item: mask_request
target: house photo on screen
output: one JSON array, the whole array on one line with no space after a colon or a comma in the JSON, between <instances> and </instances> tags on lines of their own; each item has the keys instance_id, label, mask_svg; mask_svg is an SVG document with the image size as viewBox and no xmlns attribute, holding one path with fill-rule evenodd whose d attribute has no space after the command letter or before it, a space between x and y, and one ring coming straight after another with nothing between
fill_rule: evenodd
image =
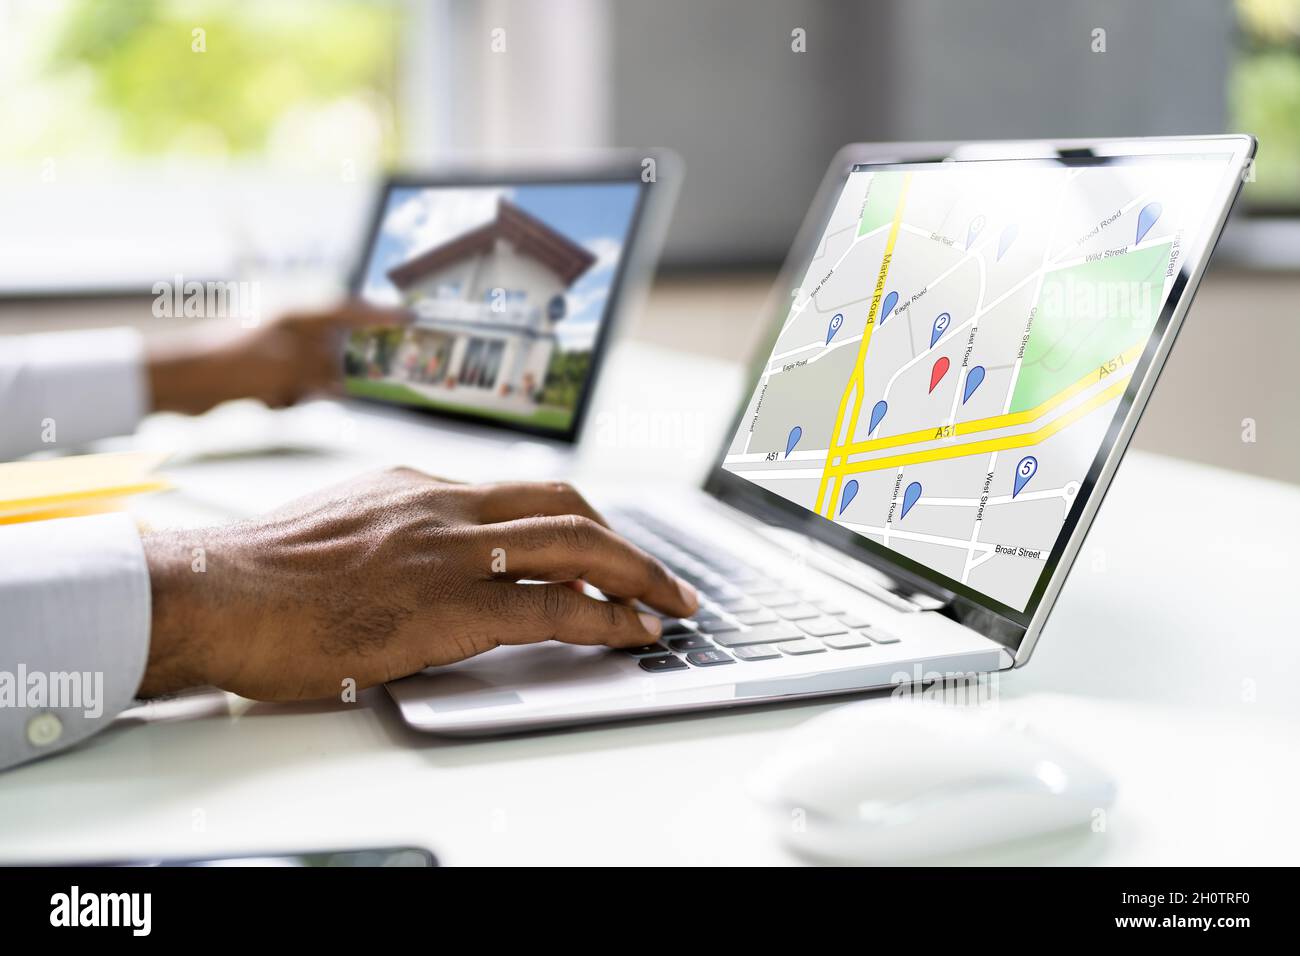
<instances>
[{"instance_id":1,"label":"house photo on screen","mask_svg":"<svg viewBox=\"0 0 1300 956\"><path fill-rule=\"evenodd\" d=\"M625 246L634 222L641 191L637 182L545 183L504 187L471 186L393 187L388 193L367 262L361 292L369 302L406 307L414 317L408 327L354 333L346 353L346 385L350 394L559 433L570 432L590 375Z\"/></svg>"}]
</instances>

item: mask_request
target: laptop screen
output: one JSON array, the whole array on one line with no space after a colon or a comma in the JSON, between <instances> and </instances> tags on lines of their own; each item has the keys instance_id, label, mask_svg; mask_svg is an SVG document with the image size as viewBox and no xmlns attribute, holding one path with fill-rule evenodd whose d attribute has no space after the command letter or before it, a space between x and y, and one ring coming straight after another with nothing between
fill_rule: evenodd
<instances>
[{"instance_id":1,"label":"laptop screen","mask_svg":"<svg viewBox=\"0 0 1300 956\"><path fill-rule=\"evenodd\" d=\"M348 394L563 438L572 438L597 367L608 320L613 311L621 269L636 226L644 185L633 171L622 178L594 181L390 185L382 202L358 284L358 293L373 303L409 307L414 319L408 328L354 333L345 353L345 384Z\"/></svg>"},{"instance_id":2,"label":"laptop screen","mask_svg":"<svg viewBox=\"0 0 1300 956\"><path fill-rule=\"evenodd\" d=\"M721 467L908 560L902 564L949 588L1021 614L1037 601L1104 456L1135 371L1168 317L1161 316L1186 260L1195 259L1217 220L1232 154L1181 154L1132 157L980 161L854 167L839 194Z\"/></svg>"}]
</instances>

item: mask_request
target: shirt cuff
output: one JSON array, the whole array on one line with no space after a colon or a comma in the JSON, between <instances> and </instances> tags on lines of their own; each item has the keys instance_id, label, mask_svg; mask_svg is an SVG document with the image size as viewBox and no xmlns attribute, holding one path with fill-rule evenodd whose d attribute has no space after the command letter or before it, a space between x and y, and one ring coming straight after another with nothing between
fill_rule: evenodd
<instances>
[{"instance_id":1,"label":"shirt cuff","mask_svg":"<svg viewBox=\"0 0 1300 956\"><path fill-rule=\"evenodd\" d=\"M149 406L142 335L132 328L46 333L9 337L4 342L5 357L0 360L0 381L0 391L10 403L0 444L15 444L9 451L20 454L45 448L68 448L109 436L132 433Z\"/></svg>"},{"instance_id":2,"label":"shirt cuff","mask_svg":"<svg viewBox=\"0 0 1300 956\"><path fill-rule=\"evenodd\" d=\"M0 632L0 769L64 749L101 730L131 704L143 676L148 656L151 616L150 582L143 547L132 519L127 514L110 514L0 526L0 605L4 610L5 626Z\"/></svg>"}]
</instances>

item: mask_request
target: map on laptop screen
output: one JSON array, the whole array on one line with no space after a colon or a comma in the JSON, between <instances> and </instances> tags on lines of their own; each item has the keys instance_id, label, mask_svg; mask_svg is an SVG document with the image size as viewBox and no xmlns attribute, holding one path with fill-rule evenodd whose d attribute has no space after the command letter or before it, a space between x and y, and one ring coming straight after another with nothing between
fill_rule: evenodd
<instances>
[{"instance_id":1,"label":"map on laptop screen","mask_svg":"<svg viewBox=\"0 0 1300 956\"><path fill-rule=\"evenodd\" d=\"M1191 242L1205 230L1230 157L1205 155L1147 157L1078 164L1000 161L857 168L851 172L799 287L722 467L1015 610L1026 608L1146 345Z\"/></svg>"}]
</instances>

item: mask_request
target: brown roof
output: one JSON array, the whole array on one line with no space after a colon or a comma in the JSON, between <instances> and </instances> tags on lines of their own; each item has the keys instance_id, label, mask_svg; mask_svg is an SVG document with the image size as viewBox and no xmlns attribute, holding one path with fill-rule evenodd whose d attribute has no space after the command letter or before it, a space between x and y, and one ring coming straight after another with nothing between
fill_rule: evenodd
<instances>
[{"instance_id":1,"label":"brown roof","mask_svg":"<svg viewBox=\"0 0 1300 956\"><path fill-rule=\"evenodd\" d=\"M503 198L498 201L497 215L492 221L431 249L390 270L387 277L400 289L407 288L432 271L477 253L490 251L497 238L508 240L520 253L533 257L556 273L567 287L595 263L595 255Z\"/></svg>"}]
</instances>

